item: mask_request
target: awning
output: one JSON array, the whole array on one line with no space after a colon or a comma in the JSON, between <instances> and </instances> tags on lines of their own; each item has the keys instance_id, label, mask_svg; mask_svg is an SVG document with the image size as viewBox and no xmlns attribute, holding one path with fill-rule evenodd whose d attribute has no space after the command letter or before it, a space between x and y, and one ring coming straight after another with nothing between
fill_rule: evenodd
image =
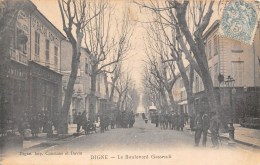
<instances>
[{"instance_id":1,"label":"awning","mask_svg":"<svg viewBox=\"0 0 260 165\"><path fill-rule=\"evenodd\" d=\"M180 105L184 105L187 104L187 100L177 103Z\"/></svg>"}]
</instances>

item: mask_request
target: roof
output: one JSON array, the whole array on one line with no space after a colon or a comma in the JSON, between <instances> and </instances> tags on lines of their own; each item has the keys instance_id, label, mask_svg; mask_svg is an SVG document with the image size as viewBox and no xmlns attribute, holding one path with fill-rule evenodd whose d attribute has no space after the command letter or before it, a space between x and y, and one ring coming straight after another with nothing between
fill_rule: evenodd
<instances>
[{"instance_id":1,"label":"roof","mask_svg":"<svg viewBox=\"0 0 260 165\"><path fill-rule=\"evenodd\" d=\"M218 20L214 21L214 22L203 35L203 38L205 38L209 35L210 35L212 31L219 27L220 23L220 20Z\"/></svg>"}]
</instances>

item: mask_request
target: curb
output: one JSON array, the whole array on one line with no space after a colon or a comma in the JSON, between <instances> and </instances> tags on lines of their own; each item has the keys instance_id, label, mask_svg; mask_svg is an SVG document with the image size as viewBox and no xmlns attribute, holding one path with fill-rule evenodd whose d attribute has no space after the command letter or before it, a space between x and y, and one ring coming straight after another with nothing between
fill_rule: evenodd
<instances>
[{"instance_id":1,"label":"curb","mask_svg":"<svg viewBox=\"0 0 260 165\"><path fill-rule=\"evenodd\" d=\"M42 142L40 143L27 148L23 148L22 150L28 150L33 149L39 147L43 145L47 145L45 144L51 145L48 147L52 147L58 144L55 143L55 141L63 140L71 137L75 137L75 138L83 134L79 133L79 134L80 135L76 136L73 134L63 134L63 135L59 137L59 136L56 138L52 140L47 140L46 142Z\"/></svg>"},{"instance_id":2,"label":"curb","mask_svg":"<svg viewBox=\"0 0 260 165\"><path fill-rule=\"evenodd\" d=\"M237 143L251 147L255 149L260 149L260 146L258 145L257 145L250 143L235 139L236 144ZM220 135L220 138L225 140L229 140L229 138L224 136ZM211 133L208 133L208 137L210 135L211 138ZM188 130L192 130L190 128L186 128Z\"/></svg>"}]
</instances>

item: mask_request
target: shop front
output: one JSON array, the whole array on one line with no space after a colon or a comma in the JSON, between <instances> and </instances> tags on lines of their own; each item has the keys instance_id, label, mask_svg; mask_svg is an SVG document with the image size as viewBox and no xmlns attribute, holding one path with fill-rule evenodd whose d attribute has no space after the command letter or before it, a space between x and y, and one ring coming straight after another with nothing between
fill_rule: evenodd
<instances>
[{"instance_id":1,"label":"shop front","mask_svg":"<svg viewBox=\"0 0 260 165\"><path fill-rule=\"evenodd\" d=\"M29 80L30 102L30 109L31 115L38 115L40 114L44 116L44 118L48 119L52 119L58 115L61 107L61 93L62 75L47 68L32 61L30 62L29 63Z\"/></svg>"}]
</instances>

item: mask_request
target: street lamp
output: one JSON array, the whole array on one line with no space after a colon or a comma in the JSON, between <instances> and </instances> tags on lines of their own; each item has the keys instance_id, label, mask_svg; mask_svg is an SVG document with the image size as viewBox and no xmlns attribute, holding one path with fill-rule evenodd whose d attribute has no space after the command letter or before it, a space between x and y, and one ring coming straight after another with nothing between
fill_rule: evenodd
<instances>
[{"instance_id":1,"label":"street lamp","mask_svg":"<svg viewBox=\"0 0 260 165\"><path fill-rule=\"evenodd\" d=\"M225 81L225 86L228 87L232 88L232 90L230 90L231 106L231 115L228 125L229 123L229 140L234 141L234 133L235 129L233 125L234 112L233 109L233 96L236 92L236 89L234 88L235 80L230 76L229 75Z\"/></svg>"}]
</instances>

